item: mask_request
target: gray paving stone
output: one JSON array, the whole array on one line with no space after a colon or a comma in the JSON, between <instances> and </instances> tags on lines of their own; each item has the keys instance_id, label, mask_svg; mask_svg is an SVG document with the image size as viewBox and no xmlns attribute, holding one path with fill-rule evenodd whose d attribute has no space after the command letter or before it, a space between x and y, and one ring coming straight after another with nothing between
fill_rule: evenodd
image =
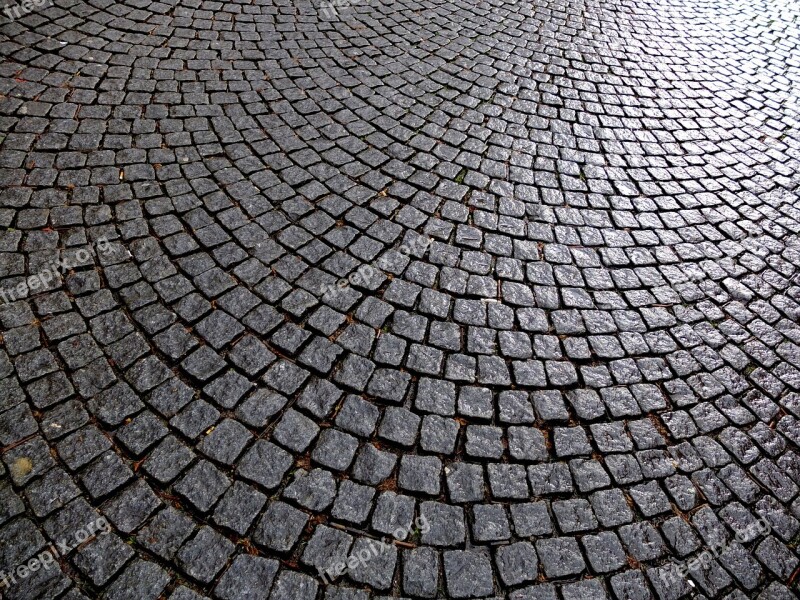
<instances>
[{"instance_id":1,"label":"gray paving stone","mask_svg":"<svg viewBox=\"0 0 800 600\"><path fill-rule=\"evenodd\" d=\"M154 563L141 560L134 560L107 590L107 597L120 600L137 598L152 600L159 598L170 580L170 574Z\"/></svg>"},{"instance_id":2,"label":"gray paving stone","mask_svg":"<svg viewBox=\"0 0 800 600\"><path fill-rule=\"evenodd\" d=\"M241 598L255 598L266 599L280 564L277 561L244 554L236 557L220 579L214 589L215 595L222 599L237 600Z\"/></svg>"},{"instance_id":3,"label":"gray paving stone","mask_svg":"<svg viewBox=\"0 0 800 600\"><path fill-rule=\"evenodd\" d=\"M453 598L486 597L493 593L493 584L490 558L485 551L477 550L462 551L457 550L443 552L443 565L448 594Z\"/></svg>"},{"instance_id":4,"label":"gray paving stone","mask_svg":"<svg viewBox=\"0 0 800 600\"><path fill-rule=\"evenodd\" d=\"M570 537L544 539L536 541L536 550L543 567L546 576L555 578L579 574L586 568L585 563L576 540Z\"/></svg>"},{"instance_id":5,"label":"gray paving stone","mask_svg":"<svg viewBox=\"0 0 800 600\"><path fill-rule=\"evenodd\" d=\"M37 524L53 543L104 514L116 533L69 551L64 569L38 569L11 588L9 598L233 598L502 597L527 599L728 597L732 600L789 596L800 513L800 325L796 128L797 30L785 6L667 6L599 4L581 20L564 1L521 6L492 0L485 6L320 5L295 11L261 4L165 7L162 3L24 6L2 26L0 177L0 497L0 555L16 559L38 547ZM301 559L323 527L350 537L362 555L375 536L402 536L405 541L328 581ZM671 580L675 564L718 542L727 545L707 566ZM705 53L696 42L707 36L726 51ZM770 523L769 535L747 529L758 517Z\"/></svg>"},{"instance_id":6,"label":"gray paving stone","mask_svg":"<svg viewBox=\"0 0 800 600\"><path fill-rule=\"evenodd\" d=\"M509 545L500 547L497 551L495 559L500 576L504 584L511 586L525 582L535 580L538 573L538 560L533 545L527 542L518 542Z\"/></svg>"},{"instance_id":7,"label":"gray paving stone","mask_svg":"<svg viewBox=\"0 0 800 600\"><path fill-rule=\"evenodd\" d=\"M300 510L280 501L270 502L254 532L253 538L256 543L262 545L279 552L288 552L297 541L308 520L308 516Z\"/></svg>"},{"instance_id":8,"label":"gray paving stone","mask_svg":"<svg viewBox=\"0 0 800 600\"><path fill-rule=\"evenodd\" d=\"M200 527L196 536L184 545L177 554L176 559L178 566L192 578L203 583L208 583L222 570L235 548L234 544L208 526Z\"/></svg>"}]
</instances>

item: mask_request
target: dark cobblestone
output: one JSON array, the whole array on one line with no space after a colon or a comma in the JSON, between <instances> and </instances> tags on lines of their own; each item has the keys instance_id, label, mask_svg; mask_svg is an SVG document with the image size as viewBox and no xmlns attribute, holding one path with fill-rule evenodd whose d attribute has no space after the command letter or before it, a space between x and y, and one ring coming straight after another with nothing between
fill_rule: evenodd
<instances>
[{"instance_id":1,"label":"dark cobblestone","mask_svg":"<svg viewBox=\"0 0 800 600\"><path fill-rule=\"evenodd\" d=\"M52 543L75 541L57 565L29 573L1 592L10 598L236 599L494 598L552 600L720 598L772 600L795 597L800 525L800 368L798 38L793 3L547 3L319 3L58 0L5 9L0 38L0 569L7 574ZM76 540L76 533L103 516L111 531ZM707 564L680 575L673 560L690 561L711 551ZM346 570L330 577L318 571L340 563Z\"/></svg>"}]
</instances>

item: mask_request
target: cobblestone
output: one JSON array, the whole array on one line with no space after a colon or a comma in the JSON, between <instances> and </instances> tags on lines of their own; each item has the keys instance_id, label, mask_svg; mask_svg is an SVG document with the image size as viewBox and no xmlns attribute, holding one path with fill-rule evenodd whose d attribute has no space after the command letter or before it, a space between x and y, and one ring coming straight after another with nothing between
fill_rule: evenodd
<instances>
[{"instance_id":1,"label":"cobblestone","mask_svg":"<svg viewBox=\"0 0 800 600\"><path fill-rule=\"evenodd\" d=\"M512 2L366 3L54 0L0 24L0 572L10 573L52 543L70 540L102 515L112 533L86 537L50 567L19 576L1 594L10 598L263 599L493 598L552 600L713 598L770 600L795 597L800 523L800 249L797 2L619 3ZM346 570L330 578L318 571L342 562ZM703 568L678 569L711 552ZM359 561L377 543L388 550Z\"/></svg>"}]
</instances>

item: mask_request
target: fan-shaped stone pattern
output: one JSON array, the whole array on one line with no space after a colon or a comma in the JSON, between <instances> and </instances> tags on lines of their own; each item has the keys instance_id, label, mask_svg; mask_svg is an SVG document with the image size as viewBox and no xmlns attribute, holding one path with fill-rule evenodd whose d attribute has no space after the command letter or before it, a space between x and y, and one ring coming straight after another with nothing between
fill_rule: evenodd
<instances>
[{"instance_id":1,"label":"fan-shaped stone pattern","mask_svg":"<svg viewBox=\"0 0 800 600\"><path fill-rule=\"evenodd\" d=\"M0 151L0 264L3 340L0 355L0 570L9 572L53 543L65 542L59 565L13 576L9 598L557 598L676 598L698 592L708 598L789 598L797 561L800 395L798 135L796 3L420 2L54 2L1 25L3 142ZM672 563L708 558L686 574Z\"/></svg>"}]
</instances>

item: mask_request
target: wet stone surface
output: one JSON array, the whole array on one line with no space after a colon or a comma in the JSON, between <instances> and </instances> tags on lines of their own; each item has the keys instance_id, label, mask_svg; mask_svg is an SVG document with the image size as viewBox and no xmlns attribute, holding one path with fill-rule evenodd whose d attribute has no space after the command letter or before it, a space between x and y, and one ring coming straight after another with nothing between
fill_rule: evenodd
<instances>
[{"instance_id":1,"label":"wet stone surface","mask_svg":"<svg viewBox=\"0 0 800 600\"><path fill-rule=\"evenodd\" d=\"M460 2L394 2L58 0L1 11L0 45L0 576L8 576L0 596L15 600L105 598L115 600L456 598L669 600L681 598L794 599L800 525L800 167L797 2ZM51 543L62 549L56 562L43 553Z\"/></svg>"}]
</instances>

